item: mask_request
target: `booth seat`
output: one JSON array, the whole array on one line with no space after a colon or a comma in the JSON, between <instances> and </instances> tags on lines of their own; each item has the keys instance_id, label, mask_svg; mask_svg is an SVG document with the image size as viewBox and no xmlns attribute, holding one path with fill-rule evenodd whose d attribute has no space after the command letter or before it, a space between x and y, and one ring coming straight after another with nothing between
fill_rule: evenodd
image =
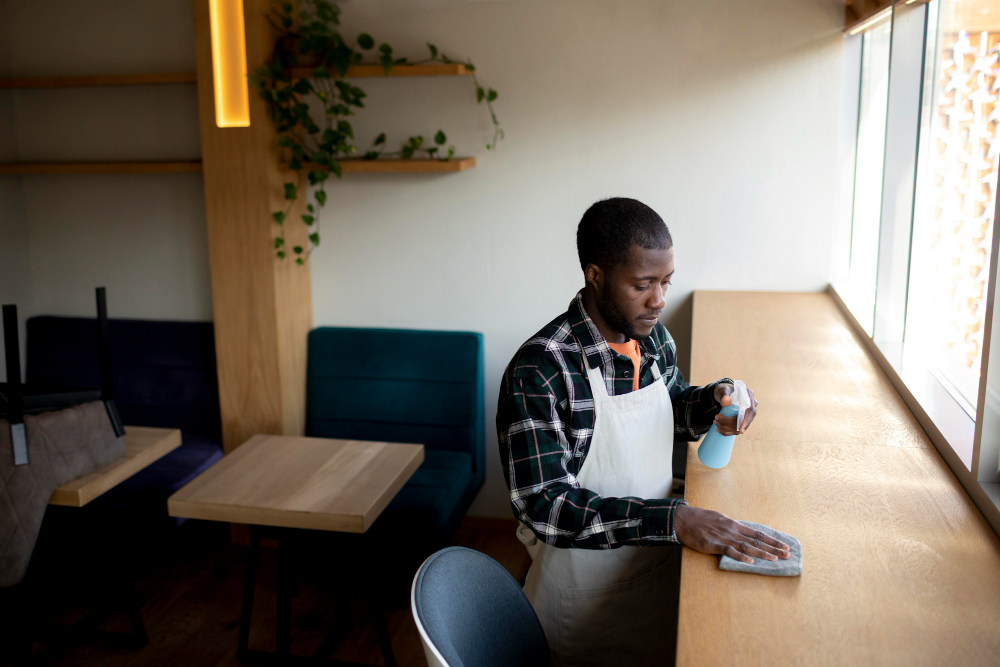
<instances>
[{"instance_id":1,"label":"booth seat","mask_svg":"<svg viewBox=\"0 0 1000 667\"><path fill-rule=\"evenodd\" d=\"M306 432L307 436L424 444L426 459L372 527L372 532L397 544L413 545L419 552L438 548L450 538L483 482L485 473L485 422L483 378L483 339L480 333L384 329L321 327L309 332L308 353Z\"/></svg>"},{"instance_id":2,"label":"booth seat","mask_svg":"<svg viewBox=\"0 0 1000 667\"><path fill-rule=\"evenodd\" d=\"M166 498L223 457L213 326L211 322L197 322L109 319L109 329L114 397L125 425L178 428L182 431L182 445L99 498L96 503L126 511L130 517L141 518L144 525L167 524L176 525L183 521L167 517ZM98 335L96 318L37 316L26 321L27 382L41 384L99 386Z\"/></svg>"}]
</instances>

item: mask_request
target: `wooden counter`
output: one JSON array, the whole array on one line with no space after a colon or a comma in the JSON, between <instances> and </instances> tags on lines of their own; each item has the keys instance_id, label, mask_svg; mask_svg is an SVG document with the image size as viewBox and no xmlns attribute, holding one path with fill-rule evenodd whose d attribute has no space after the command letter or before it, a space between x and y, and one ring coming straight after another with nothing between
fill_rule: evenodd
<instances>
[{"instance_id":1,"label":"wooden counter","mask_svg":"<svg viewBox=\"0 0 1000 667\"><path fill-rule=\"evenodd\" d=\"M713 471L699 462L696 447L690 447L686 481L687 502L772 526L800 538L805 558L801 578L773 578L718 570L718 558L684 549L677 665L1000 665L1000 542L827 294L719 292L695 292L690 382L699 385L724 376L743 379L759 400L759 414L746 435L737 438L729 466Z\"/></svg>"}]
</instances>

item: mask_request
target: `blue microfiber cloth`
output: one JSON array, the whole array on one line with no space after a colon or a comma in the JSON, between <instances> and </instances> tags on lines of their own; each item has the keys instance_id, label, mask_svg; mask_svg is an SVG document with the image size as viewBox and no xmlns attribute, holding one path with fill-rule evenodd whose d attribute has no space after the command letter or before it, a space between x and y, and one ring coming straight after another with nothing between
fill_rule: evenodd
<instances>
[{"instance_id":1,"label":"blue microfiber cloth","mask_svg":"<svg viewBox=\"0 0 1000 667\"><path fill-rule=\"evenodd\" d=\"M764 525L747 521L740 521L743 525L762 532L788 545L790 549L790 555L788 559L780 559L776 561L770 561L762 558L754 557L754 563L746 563L735 560L727 556L722 556L720 560L720 569L774 576L800 576L802 572L802 552L801 545L798 539L792 536Z\"/></svg>"}]
</instances>

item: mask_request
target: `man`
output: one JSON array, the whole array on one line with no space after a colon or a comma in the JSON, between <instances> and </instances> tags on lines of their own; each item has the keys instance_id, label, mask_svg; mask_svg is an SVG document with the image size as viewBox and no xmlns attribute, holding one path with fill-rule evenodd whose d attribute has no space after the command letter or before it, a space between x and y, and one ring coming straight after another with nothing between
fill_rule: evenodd
<instances>
[{"instance_id":1,"label":"man","mask_svg":"<svg viewBox=\"0 0 1000 667\"><path fill-rule=\"evenodd\" d=\"M563 313L523 344L507 367L500 391L497 420L501 458L515 516L523 523L517 533L533 558L524 589L538 614L556 665L673 665L679 573L679 543L708 554L723 554L746 562L789 557L788 546L714 511L691 507L683 500L671 498L673 439L698 439L713 423L726 435L746 432L756 413L756 399L741 423L718 414L721 406L731 404L732 380L725 378L703 387L689 386L676 366L676 347L659 318L674 269L673 243L665 222L649 207L633 199L616 198L599 201L586 211L577 230L577 246L586 284Z\"/></svg>"}]
</instances>

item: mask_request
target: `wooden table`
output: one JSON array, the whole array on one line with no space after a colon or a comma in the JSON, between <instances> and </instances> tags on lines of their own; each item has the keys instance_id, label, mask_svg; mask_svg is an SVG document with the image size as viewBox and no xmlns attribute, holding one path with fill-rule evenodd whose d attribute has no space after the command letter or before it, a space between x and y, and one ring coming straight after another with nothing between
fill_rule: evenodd
<instances>
[{"instance_id":1,"label":"wooden table","mask_svg":"<svg viewBox=\"0 0 1000 667\"><path fill-rule=\"evenodd\" d=\"M772 526L800 538L805 558L801 578L772 578L718 570L718 558L683 549L677 665L1000 665L1000 542L827 294L695 292L690 381L699 385L724 376L743 379L758 397L760 411L748 433L737 438L729 466L717 471L703 466L691 446L686 473L686 498L692 504Z\"/></svg>"},{"instance_id":2,"label":"wooden table","mask_svg":"<svg viewBox=\"0 0 1000 667\"><path fill-rule=\"evenodd\" d=\"M181 442L181 433L178 429L126 426L125 443L126 447L124 456L120 459L64 485L56 489L51 496L49 504L67 506L82 507L180 446Z\"/></svg>"},{"instance_id":3,"label":"wooden table","mask_svg":"<svg viewBox=\"0 0 1000 667\"><path fill-rule=\"evenodd\" d=\"M168 513L173 516L250 524L251 543L245 581L237 654L246 663L278 658L281 665L290 657L290 612L293 574L288 563L287 549L281 545L293 538L289 528L364 534L420 465L424 457L422 445L268 435L255 435L168 499ZM277 655L249 649L248 644L261 537L273 537L279 540L278 573ZM378 597L369 598L386 665L394 665L388 630Z\"/></svg>"}]
</instances>

